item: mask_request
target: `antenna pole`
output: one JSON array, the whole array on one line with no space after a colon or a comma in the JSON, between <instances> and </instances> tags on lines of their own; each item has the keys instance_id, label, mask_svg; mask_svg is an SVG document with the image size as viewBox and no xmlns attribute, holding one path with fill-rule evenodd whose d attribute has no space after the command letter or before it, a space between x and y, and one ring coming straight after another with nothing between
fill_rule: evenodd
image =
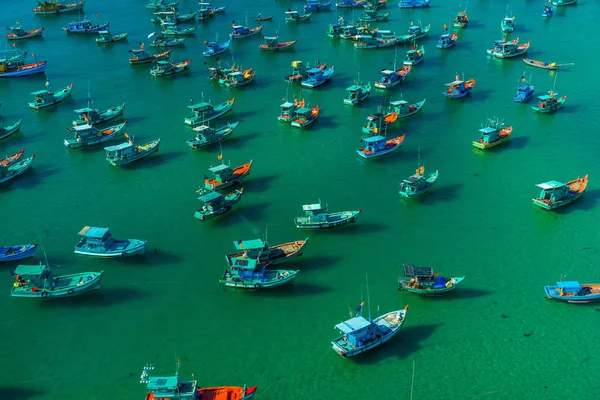
<instances>
[{"instance_id":1,"label":"antenna pole","mask_svg":"<svg viewBox=\"0 0 600 400\"><path fill-rule=\"evenodd\" d=\"M366 273L366 280L367 298L369 313L369 321L371 320L370 305L369 287L368 284L368 273Z\"/></svg>"}]
</instances>

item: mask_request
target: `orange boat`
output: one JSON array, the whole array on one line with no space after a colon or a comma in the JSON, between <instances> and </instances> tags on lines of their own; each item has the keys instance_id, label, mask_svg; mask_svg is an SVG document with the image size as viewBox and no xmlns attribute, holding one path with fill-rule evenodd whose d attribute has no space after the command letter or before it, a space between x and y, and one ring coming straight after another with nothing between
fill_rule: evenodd
<instances>
[{"instance_id":1,"label":"orange boat","mask_svg":"<svg viewBox=\"0 0 600 400\"><path fill-rule=\"evenodd\" d=\"M213 174L213 178L209 179L205 174L205 188L209 190L221 190L240 182L242 180L249 174L253 161L252 159L250 162L234 168L224 163L215 167L208 168Z\"/></svg>"},{"instance_id":2,"label":"orange boat","mask_svg":"<svg viewBox=\"0 0 600 400\"><path fill-rule=\"evenodd\" d=\"M221 387L204 388L200 388L196 391L201 394L200 399L205 400L249 400L253 398L257 390L257 386L252 387L252 388L232 386L219 386Z\"/></svg>"},{"instance_id":3,"label":"orange boat","mask_svg":"<svg viewBox=\"0 0 600 400\"><path fill-rule=\"evenodd\" d=\"M278 42L278 36L270 37L263 36L265 43L261 44L259 48L263 51L276 51L290 47L297 43L297 40L290 41L284 42Z\"/></svg>"},{"instance_id":4,"label":"orange boat","mask_svg":"<svg viewBox=\"0 0 600 400\"><path fill-rule=\"evenodd\" d=\"M24 39L41 36L43 32L44 27L28 31L26 31L21 27L22 26L18 24L14 26L8 28L12 30L12 33L8 33L6 36L8 40L19 40Z\"/></svg>"},{"instance_id":5,"label":"orange boat","mask_svg":"<svg viewBox=\"0 0 600 400\"><path fill-rule=\"evenodd\" d=\"M5 157L4 159L0 160L0 166L4 167L8 167L16 162L21 158L24 153L24 149L21 149L20 151L10 156Z\"/></svg>"}]
</instances>

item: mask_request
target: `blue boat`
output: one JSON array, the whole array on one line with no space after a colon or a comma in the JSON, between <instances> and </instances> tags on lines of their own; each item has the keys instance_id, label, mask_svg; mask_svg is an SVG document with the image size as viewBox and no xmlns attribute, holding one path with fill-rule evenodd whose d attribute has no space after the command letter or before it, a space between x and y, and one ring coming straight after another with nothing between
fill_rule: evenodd
<instances>
[{"instance_id":1,"label":"blue boat","mask_svg":"<svg viewBox=\"0 0 600 400\"><path fill-rule=\"evenodd\" d=\"M380 345L391 339L402 327L405 321L408 305L402 310L398 310L387 313L373 320L362 317L362 308L365 302L361 302L357 309L358 315L334 326L343 334L331 342L333 350L341 356L345 358L351 357L362 353Z\"/></svg>"},{"instance_id":2,"label":"blue boat","mask_svg":"<svg viewBox=\"0 0 600 400\"><path fill-rule=\"evenodd\" d=\"M110 232L109 228L91 227L86 225L78 234L83 237L75 247L75 253L77 254L100 257L109 258L123 257L141 254L145 253L147 242L142 240L134 239L118 240L113 238Z\"/></svg>"},{"instance_id":3,"label":"blue boat","mask_svg":"<svg viewBox=\"0 0 600 400\"><path fill-rule=\"evenodd\" d=\"M305 5L304 6L304 10L307 11L319 11L326 10L330 9L334 1L330 1L325 3L321 3L320 4L318 0L307 0L307 4Z\"/></svg>"},{"instance_id":4,"label":"blue boat","mask_svg":"<svg viewBox=\"0 0 600 400\"><path fill-rule=\"evenodd\" d=\"M302 87L314 88L330 80L334 73L334 67L332 66L327 68L321 69L323 68L312 68L307 71L307 78L302 80L301 83Z\"/></svg>"},{"instance_id":5,"label":"blue boat","mask_svg":"<svg viewBox=\"0 0 600 400\"><path fill-rule=\"evenodd\" d=\"M341 2L337 2L336 5L337 8L350 8L359 7L363 5L365 1L357 0L342 0Z\"/></svg>"},{"instance_id":6,"label":"blue boat","mask_svg":"<svg viewBox=\"0 0 600 400\"><path fill-rule=\"evenodd\" d=\"M249 28L245 26L238 25L232 24L233 31L229 34L232 39L236 39L248 37L256 34L260 33L264 25L260 25L254 28Z\"/></svg>"},{"instance_id":7,"label":"blue boat","mask_svg":"<svg viewBox=\"0 0 600 400\"><path fill-rule=\"evenodd\" d=\"M544 6L544 9L542 15L543 17L547 17L549 18L553 16L554 8L553 10L552 3L549 1L547 5Z\"/></svg>"},{"instance_id":8,"label":"blue boat","mask_svg":"<svg viewBox=\"0 0 600 400\"><path fill-rule=\"evenodd\" d=\"M572 303L591 303L589 302L600 300L600 284L581 284L577 281L561 281L554 285L548 286L544 286L544 290L546 294L547 298Z\"/></svg>"},{"instance_id":9,"label":"blue boat","mask_svg":"<svg viewBox=\"0 0 600 400\"><path fill-rule=\"evenodd\" d=\"M93 33L97 33L100 31L104 31L108 30L109 26L109 22L101 24L94 25L91 20L85 20L75 22L71 22L68 26L62 28L68 33L80 33L84 34Z\"/></svg>"},{"instance_id":10,"label":"blue boat","mask_svg":"<svg viewBox=\"0 0 600 400\"><path fill-rule=\"evenodd\" d=\"M418 8L429 7L431 2L431 0L400 0L399 5L398 3L399 8Z\"/></svg>"},{"instance_id":11,"label":"blue boat","mask_svg":"<svg viewBox=\"0 0 600 400\"><path fill-rule=\"evenodd\" d=\"M360 156L364 158L371 158L384 155L394 151L401 147L403 145L406 134L390 139L380 135L365 137L360 140L365 143L365 148L356 151Z\"/></svg>"},{"instance_id":12,"label":"blue boat","mask_svg":"<svg viewBox=\"0 0 600 400\"><path fill-rule=\"evenodd\" d=\"M534 93L534 86L522 75L521 80L518 86L516 94L513 99L517 102L526 102L530 100Z\"/></svg>"},{"instance_id":13,"label":"blue boat","mask_svg":"<svg viewBox=\"0 0 600 400\"><path fill-rule=\"evenodd\" d=\"M466 80L468 81L459 80L458 75L455 81L445 84L449 88L442 94L445 96L452 99L461 98L469 94L472 89L475 85L475 79Z\"/></svg>"},{"instance_id":14,"label":"blue boat","mask_svg":"<svg viewBox=\"0 0 600 400\"><path fill-rule=\"evenodd\" d=\"M38 243L34 243L32 244L13 246L0 246L0 262L14 261L26 258L33 257L37 249Z\"/></svg>"},{"instance_id":15,"label":"blue boat","mask_svg":"<svg viewBox=\"0 0 600 400\"><path fill-rule=\"evenodd\" d=\"M33 153L32 156L12 164L6 167L0 167L0 183L3 183L17 177L25 172L31 168L34 160L35 155Z\"/></svg>"},{"instance_id":16,"label":"blue boat","mask_svg":"<svg viewBox=\"0 0 600 400\"><path fill-rule=\"evenodd\" d=\"M204 57L209 57L224 53L229 47L231 43L231 39L227 41L222 43L212 42L205 41L204 43L207 47L207 50L203 52Z\"/></svg>"},{"instance_id":17,"label":"blue boat","mask_svg":"<svg viewBox=\"0 0 600 400\"><path fill-rule=\"evenodd\" d=\"M456 32L450 34L448 30L446 25L444 25L444 32L440 37L436 46L438 48L442 49L446 49L451 47L455 45L458 38L458 36Z\"/></svg>"},{"instance_id":18,"label":"blue boat","mask_svg":"<svg viewBox=\"0 0 600 400\"><path fill-rule=\"evenodd\" d=\"M379 81L373 85L377 88L387 90L397 85L402 83L411 72L411 65L405 65L398 68L394 68L393 70L385 69L382 70L378 73L382 76Z\"/></svg>"}]
</instances>

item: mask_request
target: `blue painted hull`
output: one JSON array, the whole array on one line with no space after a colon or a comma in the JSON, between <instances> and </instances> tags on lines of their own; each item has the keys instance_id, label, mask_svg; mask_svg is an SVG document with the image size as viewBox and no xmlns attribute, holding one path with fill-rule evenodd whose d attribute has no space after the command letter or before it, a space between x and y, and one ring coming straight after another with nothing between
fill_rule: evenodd
<instances>
[{"instance_id":1,"label":"blue painted hull","mask_svg":"<svg viewBox=\"0 0 600 400\"><path fill-rule=\"evenodd\" d=\"M145 253L147 242L145 241L134 239L128 240L116 240L111 247L107 249L91 248L84 246L81 241L75 248L74 253L83 255L106 258L114 258L131 256Z\"/></svg>"},{"instance_id":2,"label":"blue painted hull","mask_svg":"<svg viewBox=\"0 0 600 400\"><path fill-rule=\"evenodd\" d=\"M561 296L559 287L555 285L551 286L545 286L544 289L547 298L561 301L569 303L580 304L590 303L591 302L600 300L600 290L598 289L599 285L597 284L581 284L582 289L585 289L585 293L565 293Z\"/></svg>"},{"instance_id":3,"label":"blue painted hull","mask_svg":"<svg viewBox=\"0 0 600 400\"><path fill-rule=\"evenodd\" d=\"M34 256L37 249L37 243L18 246L6 246L0 247L0 262L5 262L19 260L27 258Z\"/></svg>"},{"instance_id":4,"label":"blue painted hull","mask_svg":"<svg viewBox=\"0 0 600 400\"><path fill-rule=\"evenodd\" d=\"M30 75L34 74L43 73L46 71L46 61L43 61L36 64L30 64L34 66L30 67L28 66L20 67L15 71L8 71L0 73L0 78L5 77L17 77Z\"/></svg>"}]
</instances>

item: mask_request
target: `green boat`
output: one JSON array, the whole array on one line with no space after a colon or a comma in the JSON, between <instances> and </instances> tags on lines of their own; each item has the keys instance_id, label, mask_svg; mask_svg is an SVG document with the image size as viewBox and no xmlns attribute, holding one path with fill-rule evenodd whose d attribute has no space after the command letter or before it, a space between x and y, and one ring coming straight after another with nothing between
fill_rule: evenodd
<instances>
[{"instance_id":1,"label":"green boat","mask_svg":"<svg viewBox=\"0 0 600 400\"><path fill-rule=\"evenodd\" d=\"M72 125L76 126L88 124L89 125L96 125L104 123L119 117L123 115L125 106L125 102L122 105L108 109L103 111L99 111L98 109L92 109L88 107L80 109L74 110L78 115L77 119L73 120Z\"/></svg>"},{"instance_id":2,"label":"green boat","mask_svg":"<svg viewBox=\"0 0 600 400\"><path fill-rule=\"evenodd\" d=\"M313 204L303 205L303 209L305 212L305 216L297 217L294 218L294 222L297 228L310 229L332 228L342 226L356 221L362 210L334 212L330 213L328 210L328 206L323 207L319 200L319 203Z\"/></svg>"},{"instance_id":3,"label":"green boat","mask_svg":"<svg viewBox=\"0 0 600 400\"><path fill-rule=\"evenodd\" d=\"M28 103L30 108L38 110L44 108L52 106L62 101L71 96L71 92L73 85L72 82L70 85L63 88L55 92L47 90L41 90L36 92L30 93L35 96L35 100ZM49 83L47 80L46 85L48 89Z\"/></svg>"},{"instance_id":4,"label":"green boat","mask_svg":"<svg viewBox=\"0 0 600 400\"><path fill-rule=\"evenodd\" d=\"M487 126L479 130L482 136L472 142L473 146L479 149L484 150L495 147L500 144L507 142L510 138L513 130L512 126L506 127L503 122L496 118L492 119L488 119L488 123Z\"/></svg>"},{"instance_id":5,"label":"green boat","mask_svg":"<svg viewBox=\"0 0 600 400\"><path fill-rule=\"evenodd\" d=\"M118 166L128 164L146 157L158 151L161 137L142 145L134 145L132 140L125 132L125 137L129 140L126 142L118 145L106 147L105 150L107 156L106 158L109 163L114 166Z\"/></svg>"},{"instance_id":6,"label":"green boat","mask_svg":"<svg viewBox=\"0 0 600 400\"><path fill-rule=\"evenodd\" d=\"M234 124L229 123L225 126L216 129L212 128L207 125L202 125L198 127L192 128L196 132L196 138L186 141L187 144L194 149L205 147L217 143L219 143L229 137L233 132L237 126L238 126L239 122L232 123Z\"/></svg>"},{"instance_id":7,"label":"green boat","mask_svg":"<svg viewBox=\"0 0 600 400\"><path fill-rule=\"evenodd\" d=\"M409 103L403 100L397 101L391 101L390 104L398 114L397 117L402 118L408 117L413 115L420 111L423 107L425 103L426 99L424 100L413 104L409 104Z\"/></svg>"},{"instance_id":8,"label":"green boat","mask_svg":"<svg viewBox=\"0 0 600 400\"><path fill-rule=\"evenodd\" d=\"M194 34L197 28L196 26L187 28L181 29L179 27L176 23L172 23L168 22L162 24L162 28L161 30L164 35L171 35L175 36L190 35Z\"/></svg>"},{"instance_id":9,"label":"green boat","mask_svg":"<svg viewBox=\"0 0 600 400\"><path fill-rule=\"evenodd\" d=\"M434 275L432 267L420 267L409 264L404 264L404 277L399 278L398 283L398 290L403 290L417 294L426 295L433 295L440 294L452 291L456 289L460 283L462 283L465 277L455 277L447 278L438 273Z\"/></svg>"},{"instance_id":10,"label":"green boat","mask_svg":"<svg viewBox=\"0 0 600 400\"><path fill-rule=\"evenodd\" d=\"M223 195L217 192L207 192L203 189L197 190L200 195L199 199L204 203L202 208L197 210L194 216L202 221L213 218L217 216L225 213L231 210L234 205L239 202L242 196L244 188L241 188L225 195Z\"/></svg>"},{"instance_id":11,"label":"green boat","mask_svg":"<svg viewBox=\"0 0 600 400\"><path fill-rule=\"evenodd\" d=\"M357 105L368 98L371 92L371 86L370 82L365 85L360 85L357 81L356 84L349 87L345 90L349 93L344 99L344 104L351 105Z\"/></svg>"},{"instance_id":12,"label":"green boat","mask_svg":"<svg viewBox=\"0 0 600 400\"><path fill-rule=\"evenodd\" d=\"M65 146L72 149L76 149L82 147L100 144L106 142L124 134L127 123L125 120L123 123L106 128L101 130L87 124L67 128L67 130L74 133L72 138L66 139L64 141Z\"/></svg>"},{"instance_id":13,"label":"green boat","mask_svg":"<svg viewBox=\"0 0 600 400\"><path fill-rule=\"evenodd\" d=\"M22 160L11 164L7 166L0 167L0 183L8 181L22 174L31 168L34 160L35 155L33 153L32 156L28 158Z\"/></svg>"},{"instance_id":14,"label":"green boat","mask_svg":"<svg viewBox=\"0 0 600 400\"><path fill-rule=\"evenodd\" d=\"M108 31L104 30L98 32L100 36L96 39L96 43L101 44L113 43L119 41L124 40L127 38L128 34L127 32L119 34L113 35Z\"/></svg>"},{"instance_id":15,"label":"green boat","mask_svg":"<svg viewBox=\"0 0 600 400\"><path fill-rule=\"evenodd\" d=\"M233 264L229 269L228 267L219 282L226 286L231 287L256 290L273 288L291 284L297 276L298 271L290 270L271 270L267 269L267 265L258 262L256 259L242 258L236 258L232 260Z\"/></svg>"},{"instance_id":16,"label":"green boat","mask_svg":"<svg viewBox=\"0 0 600 400\"><path fill-rule=\"evenodd\" d=\"M533 198L533 204L547 210L552 210L569 204L580 198L587 186L588 180L588 174L582 178L578 178L574 180L564 183L555 181L551 181L536 185L542 190L540 196L537 198Z\"/></svg>"},{"instance_id":17,"label":"green boat","mask_svg":"<svg viewBox=\"0 0 600 400\"><path fill-rule=\"evenodd\" d=\"M213 174L213 178L209 180L208 176L204 175L205 182L204 187L208 190L222 190L242 181L243 179L249 175L253 161L252 159L250 162L234 168L229 165L223 163L214 167L208 168Z\"/></svg>"},{"instance_id":18,"label":"green boat","mask_svg":"<svg viewBox=\"0 0 600 400\"><path fill-rule=\"evenodd\" d=\"M41 264L36 266L19 265L12 274L17 276L11 291L11 296L16 297L46 299L76 296L91 291L96 290L100 288L103 275L103 271L99 272L86 272L57 276L46 266Z\"/></svg>"},{"instance_id":19,"label":"green boat","mask_svg":"<svg viewBox=\"0 0 600 400\"><path fill-rule=\"evenodd\" d=\"M538 98L539 102L537 106L532 106L532 109L537 112L544 113L550 113L556 111L563 106L566 100L566 96L558 97L558 93L551 91L546 95L540 96Z\"/></svg>"},{"instance_id":20,"label":"green boat","mask_svg":"<svg viewBox=\"0 0 600 400\"><path fill-rule=\"evenodd\" d=\"M189 106L193 113L184 119L184 123L188 125L193 126L204 123L222 116L232 110L236 98L233 98L215 106L208 103L200 103Z\"/></svg>"},{"instance_id":21,"label":"green boat","mask_svg":"<svg viewBox=\"0 0 600 400\"><path fill-rule=\"evenodd\" d=\"M420 196L428 192L436 182L438 177L438 172L437 170L433 173L425 175L424 170L424 166L419 163L419 165L416 170L415 174L403 180L400 184L400 189L399 194L404 197L409 198Z\"/></svg>"},{"instance_id":22,"label":"green boat","mask_svg":"<svg viewBox=\"0 0 600 400\"><path fill-rule=\"evenodd\" d=\"M0 140L4 139L15 133L19 131L22 123L22 120L20 120L15 123L11 125L4 127L0 127Z\"/></svg>"},{"instance_id":23,"label":"green boat","mask_svg":"<svg viewBox=\"0 0 600 400\"><path fill-rule=\"evenodd\" d=\"M247 259L253 259L263 264L274 265L278 265L298 257L302 256L309 238L303 239L274 246L270 246L266 240L259 239L234 241L234 245L238 252L231 254L225 255L227 263L230 267L234 265L234 260Z\"/></svg>"}]
</instances>

